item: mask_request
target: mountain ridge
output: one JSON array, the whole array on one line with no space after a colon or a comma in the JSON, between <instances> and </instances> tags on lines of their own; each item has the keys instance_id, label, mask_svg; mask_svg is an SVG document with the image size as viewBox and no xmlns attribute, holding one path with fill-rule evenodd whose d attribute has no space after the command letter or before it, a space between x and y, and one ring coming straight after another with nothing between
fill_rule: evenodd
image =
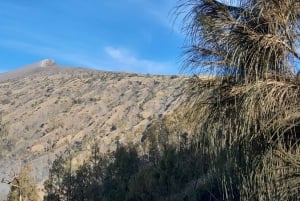
<instances>
[{"instance_id":1,"label":"mountain ridge","mask_svg":"<svg viewBox=\"0 0 300 201\"><path fill-rule=\"evenodd\" d=\"M184 102L180 99L185 81L187 77L181 76L144 75L131 73L108 72L79 68L71 68L61 67L56 64L47 68L42 68L31 66L19 70L18 76L0 81L0 178L7 177L11 170L17 171L23 164L33 164L35 180L41 184L47 176L49 167L56 156L63 153L68 147L77 152L77 163L84 158L92 143L97 141L103 153L114 150L117 143L129 144L127 143L140 144L145 130L152 121L162 116L169 115ZM5 195L2 191L0 185L0 194Z\"/></svg>"},{"instance_id":2,"label":"mountain ridge","mask_svg":"<svg viewBox=\"0 0 300 201\"><path fill-rule=\"evenodd\" d=\"M20 68L18 68L14 70L2 73L0 73L0 82L3 81L10 80L8 79L13 79L28 75L32 73L34 73L38 71L49 70L49 68L53 69L51 70L59 68L60 66L56 64L56 62L52 59L45 59L38 62L33 63Z\"/></svg>"}]
</instances>

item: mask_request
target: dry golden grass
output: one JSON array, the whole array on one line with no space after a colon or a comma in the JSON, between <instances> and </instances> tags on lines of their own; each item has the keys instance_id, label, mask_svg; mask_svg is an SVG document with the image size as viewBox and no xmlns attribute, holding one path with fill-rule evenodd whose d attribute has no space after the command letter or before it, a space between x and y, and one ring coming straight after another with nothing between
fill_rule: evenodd
<instances>
[{"instance_id":1,"label":"dry golden grass","mask_svg":"<svg viewBox=\"0 0 300 201\"><path fill-rule=\"evenodd\" d=\"M187 93L189 98L186 104L186 117L188 122L192 122L197 136L193 138L198 141L200 151L211 156L211 168L220 187L221 187L224 200L300 200L299 140L300 136L300 83L295 73L300 56L298 52L300 29L299 23L300 9L300 4L298 0L244 0L238 1L196 0L182 0L176 11L178 15L184 14L183 20L184 24L183 29L187 33L188 43L184 59L187 69L191 70L196 73L203 73L215 75L212 79L202 81L196 77L191 80Z\"/></svg>"},{"instance_id":2,"label":"dry golden grass","mask_svg":"<svg viewBox=\"0 0 300 201\"><path fill-rule=\"evenodd\" d=\"M279 81L275 79L267 79L258 81L247 85L235 84L228 84L230 79L225 81L219 79L204 81L195 77L190 83L188 90L190 100L186 104L186 115L188 122L192 122L194 130L197 134L195 138L198 141L200 150L211 155L211 166L215 174L223 188L225 198L229 200L236 199L237 194L240 200L293 200L300 197L300 150L299 145L300 135L300 82L295 78L290 77L284 81Z\"/></svg>"}]
</instances>

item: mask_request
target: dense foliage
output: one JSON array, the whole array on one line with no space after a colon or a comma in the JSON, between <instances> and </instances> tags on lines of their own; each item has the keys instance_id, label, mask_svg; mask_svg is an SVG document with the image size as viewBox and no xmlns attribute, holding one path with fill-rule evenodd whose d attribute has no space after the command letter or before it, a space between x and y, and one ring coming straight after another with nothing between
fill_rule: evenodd
<instances>
[{"instance_id":1,"label":"dense foliage","mask_svg":"<svg viewBox=\"0 0 300 201\"><path fill-rule=\"evenodd\" d=\"M300 148L299 144L300 136L300 83L297 69L299 60L300 12L300 0L184 0L178 8L179 14L185 13L184 22L184 29L187 34L188 42L185 60L187 68L196 73L205 73L211 75L206 81L196 76L191 81L187 91L189 99L186 103L186 115L189 123L193 124L196 139L199 143L203 153L210 156L210 168L216 176L221 189L223 200L300 200Z\"/></svg>"},{"instance_id":2,"label":"dense foliage","mask_svg":"<svg viewBox=\"0 0 300 201\"><path fill-rule=\"evenodd\" d=\"M219 193L217 185L214 185L214 180L210 175L207 168L207 160L205 157L198 155L196 151L191 148L178 151L176 149L169 146L154 160L150 160L148 156L139 157L136 149L132 147L127 147L121 146L109 156L100 154L95 145L90 159L82 164L78 169L70 171L69 158L58 157L54 162L50 172L49 178L45 183L46 194L44 200L48 201L77 200L81 200L129 201L155 201L166 200L170 201L183 200L216 200Z\"/></svg>"}]
</instances>

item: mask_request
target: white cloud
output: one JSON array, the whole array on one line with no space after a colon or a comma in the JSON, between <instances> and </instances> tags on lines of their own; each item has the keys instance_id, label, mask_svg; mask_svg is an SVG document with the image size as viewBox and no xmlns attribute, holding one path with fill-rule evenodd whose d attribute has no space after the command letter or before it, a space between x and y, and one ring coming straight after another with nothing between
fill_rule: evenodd
<instances>
[{"instance_id":1,"label":"white cloud","mask_svg":"<svg viewBox=\"0 0 300 201\"><path fill-rule=\"evenodd\" d=\"M106 54L113 60L113 62L120 66L118 68L123 70L124 71L139 72L144 73L161 74L165 74L169 72L172 68L171 64L167 62L162 62L139 58L132 53L127 49L122 48L106 47L105 50Z\"/></svg>"},{"instance_id":2,"label":"white cloud","mask_svg":"<svg viewBox=\"0 0 300 201\"><path fill-rule=\"evenodd\" d=\"M58 64L63 65L67 65L64 63L68 63L72 66L78 66L104 70L120 71L141 73L162 74L170 74L174 73L174 67L171 62L149 60L149 59L140 58L134 54L128 49L122 48L117 48L109 46L104 48L104 54L91 54L91 52L82 52L78 50L72 49L62 49L49 46L38 45L25 42L8 40L0 40L0 46L11 49L16 49L16 50L43 57L43 59L47 58L51 58L57 61ZM58 61L62 61L61 63Z\"/></svg>"}]
</instances>

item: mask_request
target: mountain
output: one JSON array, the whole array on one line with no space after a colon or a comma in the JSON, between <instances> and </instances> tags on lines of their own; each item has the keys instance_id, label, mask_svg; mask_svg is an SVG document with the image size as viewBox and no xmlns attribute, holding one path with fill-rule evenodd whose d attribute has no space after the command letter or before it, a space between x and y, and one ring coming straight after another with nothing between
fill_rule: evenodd
<instances>
[{"instance_id":1,"label":"mountain","mask_svg":"<svg viewBox=\"0 0 300 201\"><path fill-rule=\"evenodd\" d=\"M46 59L41 61L24 67L10 72L4 73L0 73L0 82L2 81L6 81L8 80L17 78L32 74L33 73L35 73L47 70L48 71L57 69L58 66L53 59Z\"/></svg>"},{"instance_id":2,"label":"mountain","mask_svg":"<svg viewBox=\"0 0 300 201\"><path fill-rule=\"evenodd\" d=\"M181 98L186 77L179 76L144 75L138 74L109 72L59 66L52 59L47 59L11 72L0 74L0 178L9 179L13 173L18 171L24 164L31 164L34 169L33 176L40 186L47 177L49 168L57 155L63 154L67 148L76 153L77 162L84 160L92 144L97 143L103 153L114 150L117 143L128 144L132 143L139 145L144 138L143 133L153 122L167 115L171 115L183 102ZM7 192L8 185L0 184L0 195L4 196Z\"/></svg>"}]
</instances>

